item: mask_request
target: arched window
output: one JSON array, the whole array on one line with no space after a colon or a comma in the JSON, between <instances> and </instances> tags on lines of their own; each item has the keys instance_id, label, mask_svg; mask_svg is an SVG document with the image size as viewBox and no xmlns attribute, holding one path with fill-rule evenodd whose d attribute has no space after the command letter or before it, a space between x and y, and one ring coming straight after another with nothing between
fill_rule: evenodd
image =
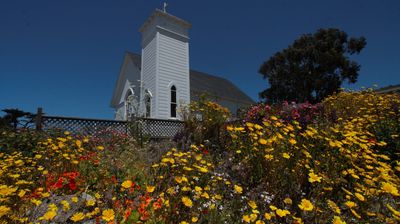
<instances>
[{"instance_id":1,"label":"arched window","mask_svg":"<svg viewBox=\"0 0 400 224\"><path fill-rule=\"evenodd\" d=\"M145 117L150 117L151 115L151 94L150 92L146 90L145 99L144 97L145 111Z\"/></svg>"},{"instance_id":2,"label":"arched window","mask_svg":"<svg viewBox=\"0 0 400 224\"><path fill-rule=\"evenodd\" d=\"M125 120L129 120L131 117L133 113L133 92L129 89L127 92L125 99Z\"/></svg>"},{"instance_id":3,"label":"arched window","mask_svg":"<svg viewBox=\"0 0 400 224\"><path fill-rule=\"evenodd\" d=\"M177 91L175 86L173 84L171 87L171 96L170 111L171 109L170 114L172 118L176 118L177 114L176 112L177 106Z\"/></svg>"}]
</instances>

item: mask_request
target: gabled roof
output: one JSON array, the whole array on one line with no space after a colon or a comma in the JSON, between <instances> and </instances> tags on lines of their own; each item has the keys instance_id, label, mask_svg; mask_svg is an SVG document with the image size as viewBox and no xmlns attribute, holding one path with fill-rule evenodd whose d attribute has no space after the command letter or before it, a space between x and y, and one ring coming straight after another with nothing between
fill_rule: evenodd
<instances>
[{"instance_id":1,"label":"gabled roof","mask_svg":"<svg viewBox=\"0 0 400 224\"><path fill-rule=\"evenodd\" d=\"M119 74L114 87L113 94L110 104L111 108L115 108L118 106L120 98L119 98L122 93L123 89L124 81L126 80L125 73L122 72L124 68L130 60L140 71L141 67L141 56L138 54L134 54L130 52L125 52L123 62L121 65Z\"/></svg>"},{"instance_id":2,"label":"gabled roof","mask_svg":"<svg viewBox=\"0 0 400 224\"><path fill-rule=\"evenodd\" d=\"M139 54L128 52L126 52L127 56L128 57L129 57L136 66L141 70L141 55Z\"/></svg>"},{"instance_id":3,"label":"gabled roof","mask_svg":"<svg viewBox=\"0 0 400 224\"><path fill-rule=\"evenodd\" d=\"M242 104L254 104L255 102L235 85L230 81L224 78L216 76L193 70L190 70L190 90L192 99L200 94L205 93L214 98L218 100L224 100L241 103ZM141 70L141 55L129 52L126 52L125 58L129 59ZM114 88L114 95L110 105L115 105L115 101L118 94ZM122 84L124 77L119 77L116 84L115 88Z\"/></svg>"},{"instance_id":4,"label":"gabled roof","mask_svg":"<svg viewBox=\"0 0 400 224\"><path fill-rule=\"evenodd\" d=\"M252 104L255 102L236 86L230 81L224 78L193 70L190 70L190 86L191 96L193 99L193 94L199 95L197 94L205 93L220 100L226 100L243 103L244 104Z\"/></svg>"},{"instance_id":5,"label":"gabled roof","mask_svg":"<svg viewBox=\"0 0 400 224\"><path fill-rule=\"evenodd\" d=\"M398 85L390 85L376 90L376 92L381 93L400 93L400 84Z\"/></svg>"}]
</instances>

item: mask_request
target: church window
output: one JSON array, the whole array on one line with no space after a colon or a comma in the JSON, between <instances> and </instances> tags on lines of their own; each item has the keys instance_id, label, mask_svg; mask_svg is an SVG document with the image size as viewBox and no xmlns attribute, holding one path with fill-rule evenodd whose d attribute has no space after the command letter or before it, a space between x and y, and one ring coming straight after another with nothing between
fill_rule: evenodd
<instances>
[{"instance_id":1,"label":"church window","mask_svg":"<svg viewBox=\"0 0 400 224\"><path fill-rule=\"evenodd\" d=\"M145 99L145 111L146 109L145 117L150 117L151 115L151 98L150 96L146 94Z\"/></svg>"},{"instance_id":2,"label":"church window","mask_svg":"<svg viewBox=\"0 0 400 224\"><path fill-rule=\"evenodd\" d=\"M133 114L133 97L134 97L131 90L128 90L128 91L125 98L125 120L129 120Z\"/></svg>"},{"instance_id":3,"label":"church window","mask_svg":"<svg viewBox=\"0 0 400 224\"><path fill-rule=\"evenodd\" d=\"M143 116L148 118L151 117L151 109L152 111L151 105L152 101L151 103L153 97L152 93L147 89L146 88L144 95L143 102L144 100L144 112Z\"/></svg>"},{"instance_id":4,"label":"church window","mask_svg":"<svg viewBox=\"0 0 400 224\"><path fill-rule=\"evenodd\" d=\"M176 116L177 102L177 91L175 86L173 85L171 88L171 102L170 106L171 112L170 110L171 117L176 118L177 114Z\"/></svg>"}]
</instances>

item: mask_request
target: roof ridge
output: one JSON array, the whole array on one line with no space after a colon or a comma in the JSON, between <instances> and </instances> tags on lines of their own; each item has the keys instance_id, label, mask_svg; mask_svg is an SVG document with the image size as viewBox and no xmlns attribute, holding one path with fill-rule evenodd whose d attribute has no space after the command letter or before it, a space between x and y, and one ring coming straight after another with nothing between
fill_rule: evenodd
<instances>
[{"instance_id":1,"label":"roof ridge","mask_svg":"<svg viewBox=\"0 0 400 224\"><path fill-rule=\"evenodd\" d=\"M204 74L205 75L216 78L222 79L230 82L229 80L223 77L216 75L207 73L194 69L190 69L190 71L191 71Z\"/></svg>"},{"instance_id":2,"label":"roof ridge","mask_svg":"<svg viewBox=\"0 0 400 224\"><path fill-rule=\"evenodd\" d=\"M125 51L126 54L131 54L137 56L141 56L141 54L129 51Z\"/></svg>"}]
</instances>

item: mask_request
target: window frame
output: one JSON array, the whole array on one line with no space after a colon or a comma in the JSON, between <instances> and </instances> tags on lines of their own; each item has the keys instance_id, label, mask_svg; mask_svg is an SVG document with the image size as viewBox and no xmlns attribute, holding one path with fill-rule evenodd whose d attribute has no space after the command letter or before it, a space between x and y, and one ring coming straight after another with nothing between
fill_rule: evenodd
<instances>
[{"instance_id":1,"label":"window frame","mask_svg":"<svg viewBox=\"0 0 400 224\"><path fill-rule=\"evenodd\" d=\"M170 89L169 87L170 93L170 117L175 119L176 117L177 119L177 110L178 104L177 99L178 91L175 85L171 85Z\"/></svg>"}]
</instances>

